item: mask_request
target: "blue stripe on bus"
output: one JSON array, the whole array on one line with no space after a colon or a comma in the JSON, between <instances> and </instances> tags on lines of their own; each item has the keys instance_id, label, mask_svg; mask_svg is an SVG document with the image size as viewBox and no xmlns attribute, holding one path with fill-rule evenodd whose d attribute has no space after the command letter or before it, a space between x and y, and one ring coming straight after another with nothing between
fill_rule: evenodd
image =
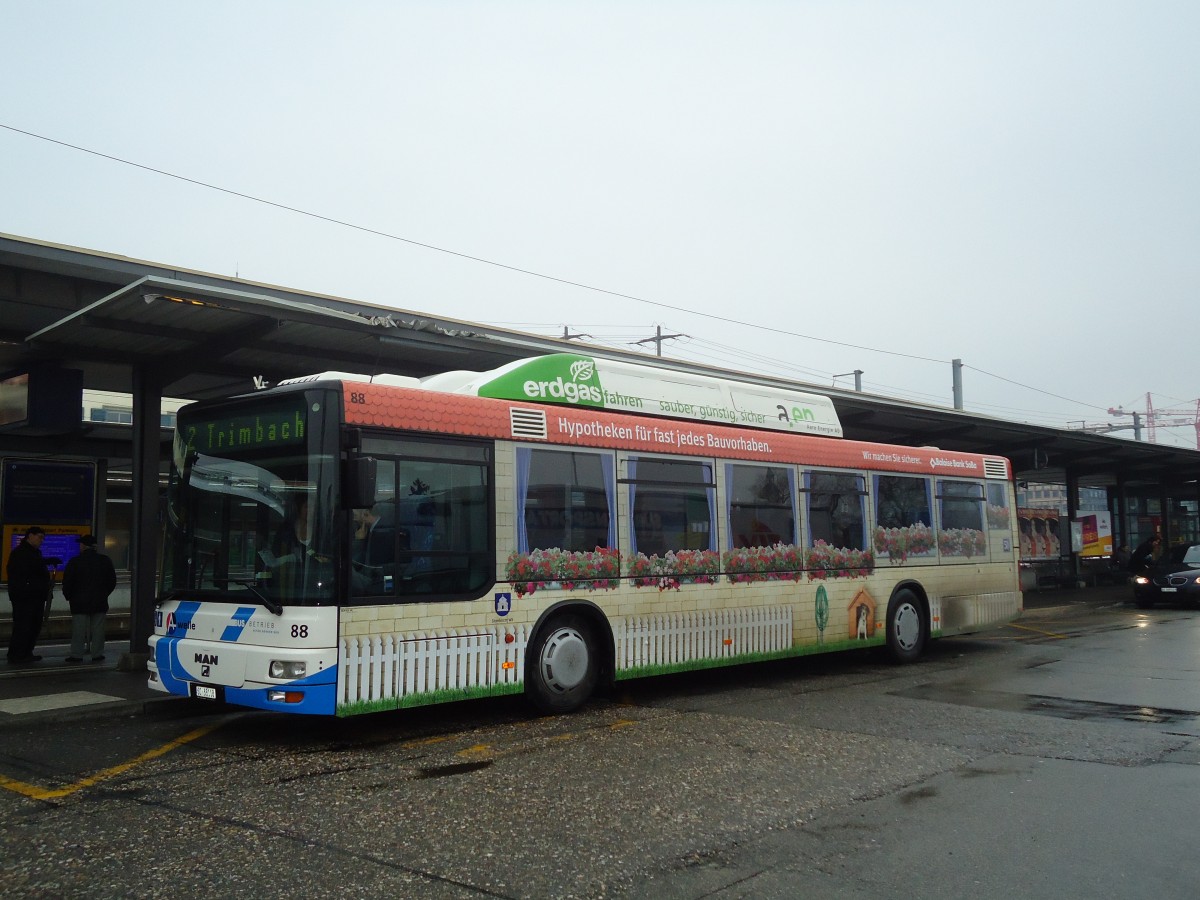
<instances>
[{"instance_id":1,"label":"blue stripe on bus","mask_svg":"<svg viewBox=\"0 0 1200 900\"><path fill-rule=\"evenodd\" d=\"M224 686L223 690L228 703L267 710L320 715L334 715L336 708L337 686L337 666L333 665L293 682L265 687L245 688ZM154 647L160 682L169 693L185 697L190 695L189 680L176 677L175 673L186 671L179 660L179 645L183 639L176 637L160 637ZM303 702L290 704L268 701L268 690L301 690L305 695Z\"/></svg>"},{"instance_id":2,"label":"blue stripe on bus","mask_svg":"<svg viewBox=\"0 0 1200 900\"><path fill-rule=\"evenodd\" d=\"M187 682L174 676L176 672L182 671L178 655L178 645L182 639L178 637L160 637L155 646L155 661L158 668L160 682L167 691L173 694L187 696L188 692Z\"/></svg>"},{"instance_id":3,"label":"blue stripe on bus","mask_svg":"<svg viewBox=\"0 0 1200 900\"><path fill-rule=\"evenodd\" d=\"M225 629L220 638L221 642L236 642L240 637L248 621L258 607L239 607L232 616L232 622Z\"/></svg>"},{"instance_id":4,"label":"blue stripe on bus","mask_svg":"<svg viewBox=\"0 0 1200 900\"><path fill-rule=\"evenodd\" d=\"M298 703L287 703L268 701L266 688L225 688L225 698L227 703L277 712L323 715L334 715L336 706L336 683L307 684L307 679L286 685L274 685L268 690L294 690L303 686L304 699Z\"/></svg>"},{"instance_id":5,"label":"blue stripe on bus","mask_svg":"<svg viewBox=\"0 0 1200 900\"><path fill-rule=\"evenodd\" d=\"M168 616L174 616L167 630L168 636L172 638L181 638L187 635L194 617L199 610L201 605L200 601L181 601L175 611Z\"/></svg>"}]
</instances>

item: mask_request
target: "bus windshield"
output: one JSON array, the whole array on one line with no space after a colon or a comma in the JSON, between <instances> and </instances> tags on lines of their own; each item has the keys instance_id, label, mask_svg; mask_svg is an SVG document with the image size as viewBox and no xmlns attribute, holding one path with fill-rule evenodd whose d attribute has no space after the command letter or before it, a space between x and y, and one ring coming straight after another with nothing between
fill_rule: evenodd
<instances>
[{"instance_id":1,"label":"bus windshield","mask_svg":"<svg viewBox=\"0 0 1200 900\"><path fill-rule=\"evenodd\" d=\"M179 412L166 505L162 595L186 593L217 600L226 594L230 602L259 604L275 611L289 605L319 605L335 603L337 519L337 481L336 426L328 425L326 407L336 409L323 391L297 391L262 402L226 406L220 413L184 408Z\"/></svg>"}]
</instances>

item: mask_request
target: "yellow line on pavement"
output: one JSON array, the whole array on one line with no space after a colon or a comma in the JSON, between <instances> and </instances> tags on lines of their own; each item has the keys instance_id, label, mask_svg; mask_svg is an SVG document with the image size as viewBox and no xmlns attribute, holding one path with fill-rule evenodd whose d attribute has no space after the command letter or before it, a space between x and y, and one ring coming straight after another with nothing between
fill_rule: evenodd
<instances>
[{"instance_id":1,"label":"yellow line on pavement","mask_svg":"<svg viewBox=\"0 0 1200 900\"><path fill-rule=\"evenodd\" d=\"M457 751L455 755L460 757L477 756L485 756L494 752L492 746L485 744L480 744Z\"/></svg>"},{"instance_id":2,"label":"yellow line on pavement","mask_svg":"<svg viewBox=\"0 0 1200 900\"><path fill-rule=\"evenodd\" d=\"M178 738L146 752L131 760L105 769L66 787L51 789L39 787L0 775L0 787L37 800L59 799L123 773L143 763L161 756L202 737L224 724L225 719L194 730Z\"/></svg>"},{"instance_id":3,"label":"yellow line on pavement","mask_svg":"<svg viewBox=\"0 0 1200 900\"><path fill-rule=\"evenodd\" d=\"M1067 636L1062 634L1048 631L1014 623L1008 623L1008 627L1026 630L1057 639L1067 639Z\"/></svg>"}]
</instances>

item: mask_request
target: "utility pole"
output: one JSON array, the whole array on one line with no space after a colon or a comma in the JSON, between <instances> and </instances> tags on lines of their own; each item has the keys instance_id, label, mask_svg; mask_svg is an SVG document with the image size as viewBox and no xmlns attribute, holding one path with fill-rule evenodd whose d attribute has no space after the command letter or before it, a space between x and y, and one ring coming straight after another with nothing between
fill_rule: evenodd
<instances>
[{"instance_id":1,"label":"utility pole","mask_svg":"<svg viewBox=\"0 0 1200 900\"><path fill-rule=\"evenodd\" d=\"M1133 419L1133 423L1132 428L1134 432L1134 439L1139 442L1142 440L1141 431L1141 415L1138 411L1127 412L1120 407L1116 408L1108 408L1109 415L1118 416L1131 415ZM1112 426L1109 430L1123 430L1129 426Z\"/></svg>"},{"instance_id":2,"label":"utility pole","mask_svg":"<svg viewBox=\"0 0 1200 900\"><path fill-rule=\"evenodd\" d=\"M685 334L671 334L663 335L661 326L656 326L656 336L636 341L637 344L656 343L656 357L662 357L662 344L664 340L674 339L686 336Z\"/></svg>"},{"instance_id":3,"label":"utility pole","mask_svg":"<svg viewBox=\"0 0 1200 900\"><path fill-rule=\"evenodd\" d=\"M1196 414L1194 418L1172 417L1165 412L1154 410L1151 395L1147 392L1146 399L1145 423L1147 428L1149 443L1157 443L1156 427L1168 427L1191 426L1195 428L1197 444L1197 449L1200 449L1200 400L1197 400ZM1121 407L1108 409L1109 414L1117 416L1132 415L1134 422L1135 438L1140 441L1142 417L1138 411L1128 412Z\"/></svg>"},{"instance_id":4,"label":"utility pole","mask_svg":"<svg viewBox=\"0 0 1200 900\"><path fill-rule=\"evenodd\" d=\"M959 410L963 410L963 406L962 361L959 357L952 360L952 380L953 402L954 409Z\"/></svg>"},{"instance_id":5,"label":"utility pole","mask_svg":"<svg viewBox=\"0 0 1200 900\"><path fill-rule=\"evenodd\" d=\"M855 392L862 392L862 375L864 374L864 370L856 369L852 372L833 375L834 379L853 375L855 380Z\"/></svg>"}]
</instances>

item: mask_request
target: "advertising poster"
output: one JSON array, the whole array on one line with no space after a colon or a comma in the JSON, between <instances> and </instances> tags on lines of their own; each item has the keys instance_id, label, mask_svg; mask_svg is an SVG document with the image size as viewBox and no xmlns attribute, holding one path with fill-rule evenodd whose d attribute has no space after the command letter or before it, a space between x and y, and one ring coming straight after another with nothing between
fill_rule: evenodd
<instances>
[{"instance_id":1,"label":"advertising poster","mask_svg":"<svg viewBox=\"0 0 1200 900\"><path fill-rule=\"evenodd\" d=\"M1017 512L1018 516L1021 560L1031 561L1059 559L1062 551L1060 535L1060 513L1054 509L1018 508Z\"/></svg>"},{"instance_id":2,"label":"advertising poster","mask_svg":"<svg viewBox=\"0 0 1200 900\"><path fill-rule=\"evenodd\" d=\"M1079 525L1081 533L1081 545L1080 552L1083 557L1105 557L1113 555L1113 541L1111 521L1111 515L1108 511L1080 514L1076 517L1076 521Z\"/></svg>"}]
</instances>

